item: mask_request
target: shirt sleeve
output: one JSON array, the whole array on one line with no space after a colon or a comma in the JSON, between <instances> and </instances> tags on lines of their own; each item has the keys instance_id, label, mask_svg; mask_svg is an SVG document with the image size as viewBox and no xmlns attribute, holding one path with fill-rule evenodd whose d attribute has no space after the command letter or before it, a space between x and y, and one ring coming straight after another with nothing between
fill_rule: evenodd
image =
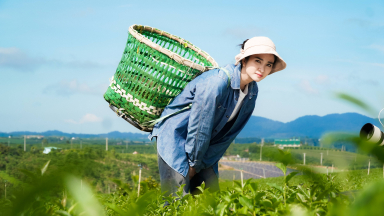
<instances>
[{"instance_id":1,"label":"shirt sleeve","mask_svg":"<svg viewBox=\"0 0 384 216\"><path fill-rule=\"evenodd\" d=\"M186 139L185 149L188 159L189 165L195 168L196 172L199 172L202 168L202 160L209 146L211 138L213 127L216 108L218 99L221 97L223 88L226 88L226 81L218 77L214 76L196 84L194 91L194 99L193 99L191 111L189 119L188 128L187 141Z\"/></svg>"}]
</instances>

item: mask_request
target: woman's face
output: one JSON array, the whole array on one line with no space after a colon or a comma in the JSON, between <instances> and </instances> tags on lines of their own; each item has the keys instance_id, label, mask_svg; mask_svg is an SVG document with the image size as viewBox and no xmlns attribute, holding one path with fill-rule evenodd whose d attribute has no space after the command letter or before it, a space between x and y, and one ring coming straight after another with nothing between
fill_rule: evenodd
<instances>
[{"instance_id":1,"label":"woman's face","mask_svg":"<svg viewBox=\"0 0 384 216\"><path fill-rule=\"evenodd\" d=\"M275 56L272 54L256 54L251 56L250 56L247 62L243 59L242 62L243 67L242 72L242 76L246 76L244 78L250 82L253 81L259 82L265 78L271 71L274 63L275 61Z\"/></svg>"}]
</instances>

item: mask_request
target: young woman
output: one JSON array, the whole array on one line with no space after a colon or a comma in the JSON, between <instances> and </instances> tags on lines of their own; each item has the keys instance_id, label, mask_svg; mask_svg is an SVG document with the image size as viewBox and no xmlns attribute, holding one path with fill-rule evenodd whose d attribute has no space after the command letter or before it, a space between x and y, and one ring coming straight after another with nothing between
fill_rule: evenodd
<instances>
[{"instance_id":1,"label":"young woman","mask_svg":"<svg viewBox=\"0 0 384 216\"><path fill-rule=\"evenodd\" d=\"M269 75L285 68L286 64L276 51L274 43L268 37L255 37L243 42L239 55L235 56L236 64L228 65L223 69L215 69L205 72L190 82L186 87L163 111L162 116L175 112L191 104L191 108L168 118L156 124L148 138L157 137L158 161L162 191L167 191L166 195L174 194L181 185L185 184L183 190L184 194L195 191L196 187L205 182L207 188L213 191L219 190L218 179L218 162L226 150L245 125L251 116L254 109L258 91L257 83Z\"/></svg>"}]
</instances>

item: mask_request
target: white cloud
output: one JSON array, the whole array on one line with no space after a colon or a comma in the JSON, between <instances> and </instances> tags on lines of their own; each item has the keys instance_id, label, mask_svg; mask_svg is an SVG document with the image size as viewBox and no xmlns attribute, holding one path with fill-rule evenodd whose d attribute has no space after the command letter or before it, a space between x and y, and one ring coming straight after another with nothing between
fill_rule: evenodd
<instances>
[{"instance_id":1,"label":"white cloud","mask_svg":"<svg viewBox=\"0 0 384 216\"><path fill-rule=\"evenodd\" d=\"M62 96L69 96L74 94L78 94L99 95L103 95L103 94L107 89L108 85L106 84L102 84L96 85L91 87L85 83L81 83L79 82L75 79L69 81L67 80L63 80L58 83L48 86L43 90L43 93L48 93L46 94L53 93Z\"/></svg>"},{"instance_id":2,"label":"white cloud","mask_svg":"<svg viewBox=\"0 0 384 216\"><path fill-rule=\"evenodd\" d=\"M354 61L347 59L338 59L335 61L342 62L351 63L363 65L369 65L373 66L380 67L384 68L384 63L367 62L355 61Z\"/></svg>"},{"instance_id":3,"label":"white cloud","mask_svg":"<svg viewBox=\"0 0 384 216\"><path fill-rule=\"evenodd\" d=\"M307 93L312 94L318 94L318 91L312 87L309 81L307 80L302 80L299 85L299 87Z\"/></svg>"},{"instance_id":4,"label":"white cloud","mask_svg":"<svg viewBox=\"0 0 384 216\"><path fill-rule=\"evenodd\" d=\"M384 63L369 63L373 66L376 66L384 68Z\"/></svg>"},{"instance_id":5,"label":"white cloud","mask_svg":"<svg viewBox=\"0 0 384 216\"><path fill-rule=\"evenodd\" d=\"M320 75L316 77L315 78L315 82L319 84L326 84L330 82L330 80L328 76L326 75Z\"/></svg>"},{"instance_id":6,"label":"white cloud","mask_svg":"<svg viewBox=\"0 0 384 216\"><path fill-rule=\"evenodd\" d=\"M266 31L262 29L253 26L250 26L246 27L237 27L227 28L224 32L225 35L229 35L237 39L243 39L241 40L249 39L258 35L261 35L265 33Z\"/></svg>"},{"instance_id":7,"label":"white cloud","mask_svg":"<svg viewBox=\"0 0 384 216\"><path fill-rule=\"evenodd\" d=\"M371 45L367 47L371 49L377 50L384 53L384 45L374 44L371 44Z\"/></svg>"},{"instance_id":8,"label":"white cloud","mask_svg":"<svg viewBox=\"0 0 384 216\"><path fill-rule=\"evenodd\" d=\"M47 59L39 57L33 57L27 54L19 49L14 47L6 48L0 47L0 67L10 68L14 69L18 71L27 72L33 71L40 67L45 65L58 67L81 68L94 68L102 66L97 63L92 62L88 61L64 61L52 59Z\"/></svg>"},{"instance_id":9,"label":"white cloud","mask_svg":"<svg viewBox=\"0 0 384 216\"><path fill-rule=\"evenodd\" d=\"M42 59L33 58L29 56L20 50L16 48L4 48L0 47L0 67L7 67L24 71L30 71L35 69L39 66L44 63L44 60Z\"/></svg>"},{"instance_id":10,"label":"white cloud","mask_svg":"<svg viewBox=\"0 0 384 216\"><path fill-rule=\"evenodd\" d=\"M78 124L91 123L102 122L102 119L93 114L88 113L86 114L78 121L76 121L72 119L68 119L64 120L65 122L73 124Z\"/></svg>"}]
</instances>

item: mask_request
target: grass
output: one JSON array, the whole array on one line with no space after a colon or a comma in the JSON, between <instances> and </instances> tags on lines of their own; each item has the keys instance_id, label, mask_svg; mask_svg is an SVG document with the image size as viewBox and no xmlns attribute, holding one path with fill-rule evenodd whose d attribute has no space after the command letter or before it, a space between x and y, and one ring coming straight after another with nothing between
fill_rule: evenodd
<instances>
[{"instance_id":1,"label":"grass","mask_svg":"<svg viewBox=\"0 0 384 216\"><path fill-rule=\"evenodd\" d=\"M364 166L368 166L369 156L361 154L359 154L351 152L331 150L319 150L299 149L292 149L291 152L301 154L306 153L306 157L312 157L316 158L319 162L320 164L321 154L319 153L323 153L323 166L332 166L343 169L348 167L353 164L358 164ZM377 162L372 158L372 162L371 166L372 164Z\"/></svg>"}]
</instances>

